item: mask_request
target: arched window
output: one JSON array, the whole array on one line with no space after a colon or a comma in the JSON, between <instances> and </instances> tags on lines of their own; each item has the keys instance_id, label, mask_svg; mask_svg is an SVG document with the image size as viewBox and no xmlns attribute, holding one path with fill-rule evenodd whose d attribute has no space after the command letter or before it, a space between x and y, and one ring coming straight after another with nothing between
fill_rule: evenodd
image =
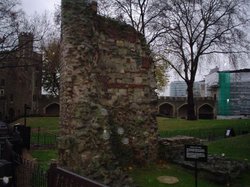
<instances>
[{"instance_id":1,"label":"arched window","mask_svg":"<svg viewBox=\"0 0 250 187\"><path fill-rule=\"evenodd\" d=\"M178 116L177 117L184 119L188 118L187 117L187 104L185 104L181 106L178 110Z\"/></svg>"},{"instance_id":2,"label":"arched window","mask_svg":"<svg viewBox=\"0 0 250 187\"><path fill-rule=\"evenodd\" d=\"M60 108L58 103L54 103L47 105L45 108L45 115L52 116L59 116L59 114Z\"/></svg>"},{"instance_id":3,"label":"arched window","mask_svg":"<svg viewBox=\"0 0 250 187\"><path fill-rule=\"evenodd\" d=\"M159 107L159 114L162 116L170 117L174 117L174 109L172 105L168 103L164 103L163 105L162 103Z\"/></svg>"},{"instance_id":4,"label":"arched window","mask_svg":"<svg viewBox=\"0 0 250 187\"><path fill-rule=\"evenodd\" d=\"M214 116L213 107L207 104L205 104L200 107L198 113L199 111L199 119L214 119Z\"/></svg>"}]
</instances>

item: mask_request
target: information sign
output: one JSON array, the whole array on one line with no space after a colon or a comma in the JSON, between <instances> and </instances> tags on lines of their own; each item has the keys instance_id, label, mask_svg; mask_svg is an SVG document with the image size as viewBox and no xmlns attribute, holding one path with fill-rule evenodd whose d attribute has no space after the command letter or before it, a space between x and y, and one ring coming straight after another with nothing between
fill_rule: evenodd
<instances>
[{"instance_id":1,"label":"information sign","mask_svg":"<svg viewBox=\"0 0 250 187\"><path fill-rule=\"evenodd\" d=\"M201 145L185 145L185 160L190 161L197 161L206 162L207 160L207 146Z\"/></svg>"}]
</instances>

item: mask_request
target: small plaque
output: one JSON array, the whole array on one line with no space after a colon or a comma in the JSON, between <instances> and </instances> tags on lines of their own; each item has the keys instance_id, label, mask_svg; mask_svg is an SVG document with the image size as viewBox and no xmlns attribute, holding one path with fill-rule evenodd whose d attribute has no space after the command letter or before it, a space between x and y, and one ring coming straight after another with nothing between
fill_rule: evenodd
<instances>
[{"instance_id":1,"label":"small plaque","mask_svg":"<svg viewBox=\"0 0 250 187\"><path fill-rule=\"evenodd\" d=\"M207 146L201 145L185 145L185 160L190 161L197 161L206 162L207 160Z\"/></svg>"},{"instance_id":2,"label":"small plaque","mask_svg":"<svg viewBox=\"0 0 250 187\"><path fill-rule=\"evenodd\" d=\"M226 129L225 134L226 139L228 137L234 137L236 135L234 129L232 128L228 128L230 129Z\"/></svg>"}]
</instances>

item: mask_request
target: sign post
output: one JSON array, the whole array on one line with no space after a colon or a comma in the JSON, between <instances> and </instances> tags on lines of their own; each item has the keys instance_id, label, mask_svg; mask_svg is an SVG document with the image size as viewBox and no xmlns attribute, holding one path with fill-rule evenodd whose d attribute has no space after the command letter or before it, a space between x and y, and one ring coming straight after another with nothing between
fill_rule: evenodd
<instances>
[{"instance_id":1,"label":"sign post","mask_svg":"<svg viewBox=\"0 0 250 187\"><path fill-rule=\"evenodd\" d=\"M31 109L31 107L29 107L26 103L24 106L24 126L26 126L27 110Z\"/></svg>"},{"instance_id":2,"label":"sign post","mask_svg":"<svg viewBox=\"0 0 250 187\"><path fill-rule=\"evenodd\" d=\"M207 146L201 145L185 145L185 160L190 161L194 161L195 163L195 187L197 187L198 183L197 180L198 174L197 163L198 161L202 162L206 162L207 160Z\"/></svg>"}]
</instances>

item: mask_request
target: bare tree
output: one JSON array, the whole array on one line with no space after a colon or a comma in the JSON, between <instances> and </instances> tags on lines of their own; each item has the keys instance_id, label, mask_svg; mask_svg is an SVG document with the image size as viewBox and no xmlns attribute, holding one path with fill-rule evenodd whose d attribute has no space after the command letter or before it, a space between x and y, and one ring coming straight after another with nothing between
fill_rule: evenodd
<instances>
[{"instance_id":1,"label":"bare tree","mask_svg":"<svg viewBox=\"0 0 250 187\"><path fill-rule=\"evenodd\" d=\"M18 1L14 0L4 0L0 2L0 53L1 51L0 62L9 54L5 51L12 51L17 48L18 44L17 46L18 39L16 36L18 31L20 18L21 17L23 16L23 12L17 9L18 5L19 5Z\"/></svg>"},{"instance_id":2,"label":"bare tree","mask_svg":"<svg viewBox=\"0 0 250 187\"><path fill-rule=\"evenodd\" d=\"M60 40L55 38L49 42L43 49L44 53L43 70L42 82L43 88L47 93L51 95L58 96L59 92L59 79L60 75L59 71L60 61Z\"/></svg>"},{"instance_id":3,"label":"bare tree","mask_svg":"<svg viewBox=\"0 0 250 187\"><path fill-rule=\"evenodd\" d=\"M15 61L22 60L23 56L21 51L23 51L29 44L34 42L36 46L32 46L38 51L40 51L41 42L43 42L43 39L50 28L49 18L46 13L42 16L38 15L34 15L31 19L27 19L25 15L22 10L18 9L20 2L16 0L2 0L0 3L0 64L11 59L15 59ZM34 37L30 37L32 41L27 40L20 43L20 35L24 33L30 34ZM5 68L2 65L1 68Z\"/></svg>"},{"instance_id":4,"label":"bare tree","mask_svg":"<svg viewBox=\"0 0 250 187\"><path fill-rule=\"evenodd\" d=\"M161 19L158 19L158 26L164 28L166 32L163 37L158 40L162 59L166 61L179 75L187 84L187 100L188 106L187 117L190 121L196 119L194 104L193 87L197 71L199 64L204 62L204 58L209 55L214 55L223 54L225 58L236 60L238 55L249 54L249 43L245 32L249 22L246 12L247 4L248 2L244 0L170 0L158 0L158 6L165 7L164 11L160 14Z\"/></svg>"},{"instance_id":5,"label":"bare tree","mask_svg":"<svg viewBox=\"0 0 250 187\"><path fill-rule=\"evenodd\" d=\"M152 27L156 24L152 24L159 18L159 13L160 15L163 10L163 9L159 7L155 8L156 6L155 1L153 0L99 0L99 9L101 14L105 16L114 17L131 25L139 32L144 35L149 45L152 45L157 38L158 37L162 35L165 31L160 27Z\"/></svg>"}]
</instances>

